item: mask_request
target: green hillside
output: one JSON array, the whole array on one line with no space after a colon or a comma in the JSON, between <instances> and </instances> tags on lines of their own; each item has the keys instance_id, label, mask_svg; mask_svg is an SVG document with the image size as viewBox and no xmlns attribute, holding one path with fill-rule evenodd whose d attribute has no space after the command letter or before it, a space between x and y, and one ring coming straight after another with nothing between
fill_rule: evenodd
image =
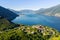
<instances>
[{"instance_id":1,"label":"green hillside","mask_svg":"<svg viewBox=\"0 0 60 40\"><path fill-rule=\"evenodd\" d=\"M4 18L0 17L0 31L11 29L17 26L19 26L15 24L10 22Z\"/></svg>"},{"instance_id":2,"label":"green hillside","mask_svg":"<svg viewBox=\"0 0 60 40\"><path fill-rule=\"evenodd\" d=\"M32 26L22 26L12 29L8 31L1 32L0 35L0 40L60 40L60 36L58 31L49 27L45 26L38 25L34 25Z\"/></svg>"}]
</instances>

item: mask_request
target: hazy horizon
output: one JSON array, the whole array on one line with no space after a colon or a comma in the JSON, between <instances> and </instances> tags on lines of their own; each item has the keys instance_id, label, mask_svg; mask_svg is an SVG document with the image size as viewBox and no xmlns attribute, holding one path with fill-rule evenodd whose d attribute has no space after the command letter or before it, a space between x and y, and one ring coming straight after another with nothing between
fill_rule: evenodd
<instances>
[{"instance_id":1,"label":"hazy horizon","mask_svg":"<svg viewBox=\"0 0 60 40\"><path fill-rule=\"evenodd\" d=\"M12 9L17 10L29 9L32 10L37 10L41 8L47 8L55 6L59 4L60 4L60 0L7 0L9 1L5 0L0 0L0 6L4 6L3 7Z\"/></svg>"}]
</instances>

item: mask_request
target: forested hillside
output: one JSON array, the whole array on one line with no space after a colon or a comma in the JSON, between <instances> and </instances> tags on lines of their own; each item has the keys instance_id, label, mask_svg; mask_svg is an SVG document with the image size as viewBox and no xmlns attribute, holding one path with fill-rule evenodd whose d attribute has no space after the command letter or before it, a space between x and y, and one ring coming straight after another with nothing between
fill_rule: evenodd
<instances>
[{"instance_id":1,"label":"forested hillside","mask_svg":"<svg viewBox=\"0 0 60 40\"><path fill-rule=\"evenodd\" d=\"M4 18L0 16L0 31L3 31L15 28L16 27L18 27L18 25L11 22Z\"/></svg>"},{"instance_id":2,"label":"forested hillside","mask_svg":"<svg viewBox=\"0 0 60 40\"><path fill-rule=\"evenodd\" d=\"M24 25L19 25L12 23L11 23L7 20L4 18L0 17L0 40L60 40L60 33L56 30L47 26L37 25L28 26Z\"/></svg>"}]
</instances>

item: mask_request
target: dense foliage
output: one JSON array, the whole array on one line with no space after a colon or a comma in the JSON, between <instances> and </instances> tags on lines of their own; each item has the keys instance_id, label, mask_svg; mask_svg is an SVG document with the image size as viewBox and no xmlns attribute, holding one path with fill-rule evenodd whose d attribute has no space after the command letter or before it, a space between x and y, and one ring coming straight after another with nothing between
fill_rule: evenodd
<instances>
[{"instance_id":1,"label":"dense foliage","mask_svg":"<svg viewBox=\"0 0 60 40\"><path fill-rule=\"evenodd\" d=\"M1 31L0 34L0 40L60 40L60 37L59 32L54 29L47 27L43 27L43 28L39 26L35 26L37 25L33 26L30 26L32 27L26 26L21 26L7 31Z\"/></svg>"}]
</instances>

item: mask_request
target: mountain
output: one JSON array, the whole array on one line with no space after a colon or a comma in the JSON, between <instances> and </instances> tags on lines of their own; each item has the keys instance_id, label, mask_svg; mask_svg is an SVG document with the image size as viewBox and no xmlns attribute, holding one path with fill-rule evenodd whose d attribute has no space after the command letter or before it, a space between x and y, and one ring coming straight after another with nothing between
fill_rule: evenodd
<instances>
[{"instance_id":1,"label":"mountain","mask_svg":"<svg viewBox=\"0 0 60 40\"><path fill-rule=\"evenodd\" d=\"M10 10L19 15L22 14L31 14L29 13L34 14L41 14L49 16L53 16L60 17L60 4L49 8L42 8L38 10L34 11L35 10L25 10L17 11L10 9Z\"/></svg>"},{"instance_id":2,"label":"mountain","mask_svg":"<svg viewBox=\"0 0 60 40\"><path fill-rule=\"evenodd\" d=\"M55 16L60 17L60 4L46 9L41 9L36 11L36 13L41 14L47 15L50 16Z\"/></svg>"},{"instance_id":3,"label":"mountain","mask_svg":"<svg viewBox=\"0 0 60 40\"><path fill-rule=\"evenodd\" d=\"M5 18L10 21L14 19L18 16L17 14L1 6L0 7L0 16L4 17Z\"/></svg>"}]
</instances>

